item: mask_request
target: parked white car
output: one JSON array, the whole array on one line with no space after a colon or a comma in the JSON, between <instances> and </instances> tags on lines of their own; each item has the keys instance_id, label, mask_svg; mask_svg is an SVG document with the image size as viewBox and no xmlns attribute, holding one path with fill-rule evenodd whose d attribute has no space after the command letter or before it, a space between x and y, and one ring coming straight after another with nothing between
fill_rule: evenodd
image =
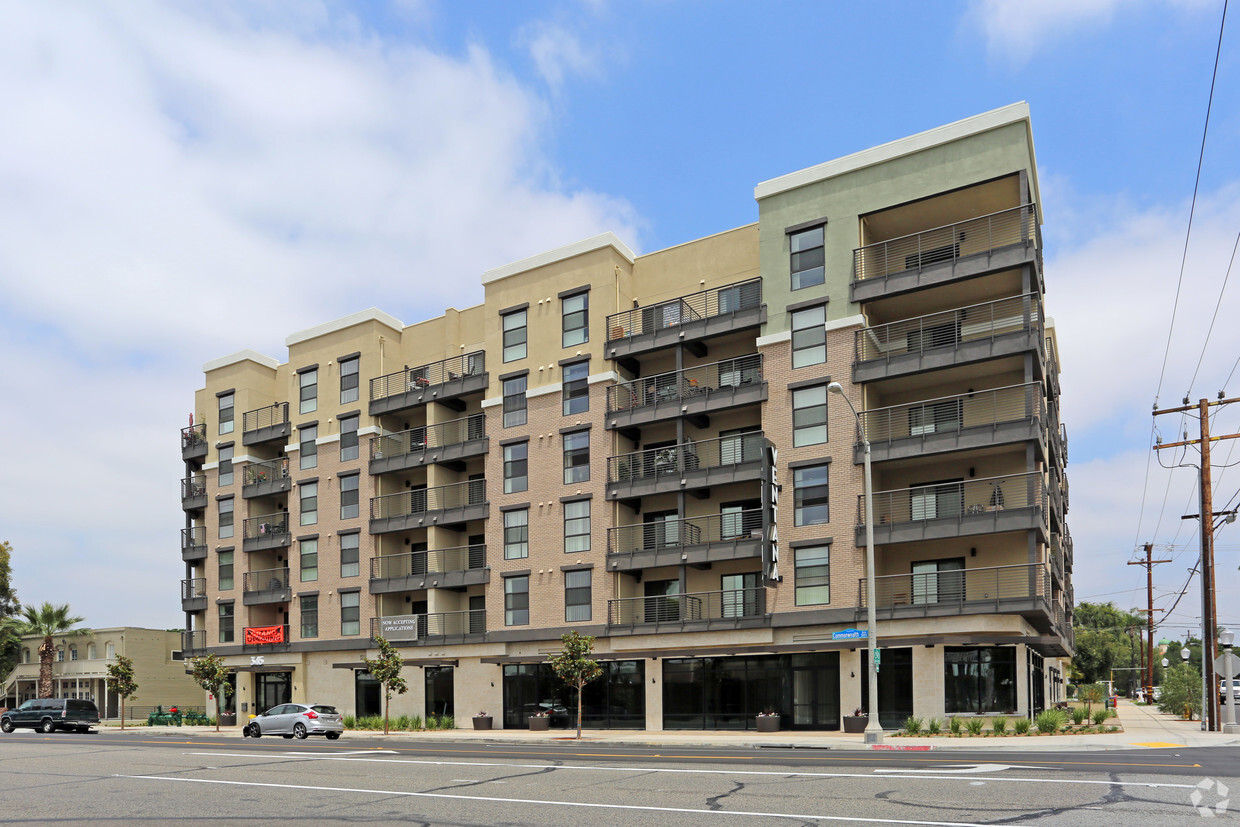
<instances>
[{"instance_id":1,"label":"parked white car","mask_svg":"<svg viewBox=\"0 0 1240 827\"><path fill-rule=\"evenodd\" d=\"M309 735L324 735L331 740L338 739L344 730L342 717L334 706L319 704L291 703L276 706L257 716L243 728L243 736L257 738L263 735L281 735L286 738L304 739Z\"/></svg>"}]
</instances>

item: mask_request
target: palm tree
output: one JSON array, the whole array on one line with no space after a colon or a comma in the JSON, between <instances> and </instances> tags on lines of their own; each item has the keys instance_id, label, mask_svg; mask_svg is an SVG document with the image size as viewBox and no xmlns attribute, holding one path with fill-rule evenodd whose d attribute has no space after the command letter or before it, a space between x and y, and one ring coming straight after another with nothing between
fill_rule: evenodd
<instances>
[{"instance_id":1,"label":"palm tree","mask_svg":"<svg viewBox=\"0 0 1240 827\"><path fill-rule=\"evenodd\" d=\"M45 601L39 609L29 606L23 606L22 633L28 635L43 635L43 641L38 648L40 660L40 671L38 697L43 698L52 697L52 665L56 651L53 636L75 637L89 634L89 630L71 628L83 622L84 618L71 616L69 604L55 606Z\"/></svg>"}]
</instances>

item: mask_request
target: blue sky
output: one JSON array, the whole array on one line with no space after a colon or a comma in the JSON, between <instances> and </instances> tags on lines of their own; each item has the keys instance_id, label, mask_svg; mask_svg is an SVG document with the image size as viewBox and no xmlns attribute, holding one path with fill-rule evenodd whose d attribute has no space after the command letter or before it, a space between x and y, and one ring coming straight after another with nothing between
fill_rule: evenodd
<instances>
[{"instance_id":1,"label":"blue sky","mask_svg":"<svg viewBox=\"0 0 1240 827\"><path fill-rule=\"evenodd\" d=\"M1031 104L1043 195L1048 310L1059 327L1069 444L1077 598L1141 604L1144 572L1126 565L1135 543L1151 541L1176 562L1156 568L1157 605L1168 608L1196 558L1192 469L1147 468L1151 405L1160 381L1218 36L1222 0L1043 0L1037 3L981 2L433 2L350 3L79 3L0 3L0 104L8 115L0 144L0 351L11 392L0 403L0 536L15 544L15 584L23 600L68 602L93 625L180 626L176 439L207 360L248 347L284 360L284 335L374 305L409 323L480 301L482 271L608 229L644 253L755 221L755 183L1019 100ZM1216 394L1240 352L1236 284L1229 286L1196 383L1190 384L1240 224L1240 38L1225 33L1194 226L1160 404ZM1236 526L1219 533L1220 592L1239 590ZM1219 506L1240 489L1240 470L1215 472ZM1190 595L1168 623L1175 636L1199 614ZM1240 431L1240 418L1229 408L1214 423L1215 433ZM1219 443L1214 463L1224 464L1232 445ZM1225 608L1221 620L1240 627L1240 614ZM1240 396L1240 371L1227 390Z\"/></svg>"}]
</instances>

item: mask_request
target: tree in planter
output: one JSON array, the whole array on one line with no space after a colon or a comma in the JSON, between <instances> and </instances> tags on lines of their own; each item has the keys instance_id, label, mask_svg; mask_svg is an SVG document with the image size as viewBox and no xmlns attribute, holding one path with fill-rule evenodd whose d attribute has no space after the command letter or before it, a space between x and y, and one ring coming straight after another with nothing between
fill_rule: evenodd
<instances>
[{"instance_id":1,"label":"tree in planter","mask_svg":"<svg viewBox=\"0 0 1240 827\"><path fill-rule=\"evenodd\" d=\"M121 700L121 730L125 729L125 702L136 695L138 685L135 680L133 661L123 655L117 655L114 662L107 664L106 669L108 677L106 682Z\"/></svg>"},{"instance_id":2,"label":"tree in planter","mask_svg":"<svg viewBox=\"0 0 1240 827\"><path fill-rule=\"evenodd\" d=\"M229 678L232 672L231 668L225 664L220 656L213 653L202 657L192 659L192 676L194 681L205 690L215 696L217 703L216 730L218 733L220 726L219 718L222 708L221 703L225 693L231 694L232 688Z\"/></svg>"},{"instance_id":3,"label":"tree in planter","mask_svg":"<svg viewBox=\"0 0 1240 827\"><path fill-rule=\"evenodd\" d=\"M384 694L384 735L389 734L389 706L392 693L405 694L408 690L407 682L401 677L403 661L395 649L384 637L378 635L375 639L379 649L379 656L374 660L364 659L367 669L373 677L381 683Z\"/></svg>"},{"instance_id":4,"label":"tree in planter","mask_svg":"<svg viewBox=\"0 0 1240 827\"><path fill-rule=\"evenodd\" d=\"M53 636L78 637L90 634L89 630L71 628L83 622L84 618L71 616L69 605L55 606L45 601L38 609L30 606L24 607L20 626L22 634L43 636L43 641L38 648L40 663L40 672L37 696L45 699L53 696L52 666L56 652Z\"/></svg>"},{"instance_id":5,"label":"tree in planter","mask_svg":"<svg viewBox=\"0 0 1240 827\"><path fill-rule=\"evenodd\" d=\"M1092 708L1093 704L1103 702L1105 698L1105 687L1100 683L1093 683L1078 687L1078 698L1086 703L1087 717L1092 716Z\"/></svg>"},{"instance_id":6,"label":"tree in planter","mask_svg":"<svg viewBox=\"0 0 1240 827\"><path fill-rule=\"evenodd\" d=\"M591 636L584 636L572 631L562 636L562 650L558 655L550 656L550 663L557 676L576 689L577 695L577 739L581 739L582 723L582 690L586 684L602 675L602 667L590 657L595 639Z\"/></svg>"}]
</instances>

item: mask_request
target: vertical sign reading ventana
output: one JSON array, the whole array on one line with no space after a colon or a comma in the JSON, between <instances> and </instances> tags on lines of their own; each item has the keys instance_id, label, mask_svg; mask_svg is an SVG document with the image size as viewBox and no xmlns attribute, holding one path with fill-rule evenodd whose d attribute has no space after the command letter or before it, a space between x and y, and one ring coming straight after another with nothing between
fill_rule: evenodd
<instances>
[{"instance_id":1,"label":"vertical sign reading ventana","mask_svg":"<svg viewBox=\"0 0 1240 827\"><path fill-rule=\"evenodd\" d=\"M777 525L778 513L779 486L777 472L777 449L768 441L763 450L763 481L762 492L763 528L762 555L764 579L768 582L776 582L782 579L778 569L779 559L779 550Z\"/></svg>"}]
</instances>

